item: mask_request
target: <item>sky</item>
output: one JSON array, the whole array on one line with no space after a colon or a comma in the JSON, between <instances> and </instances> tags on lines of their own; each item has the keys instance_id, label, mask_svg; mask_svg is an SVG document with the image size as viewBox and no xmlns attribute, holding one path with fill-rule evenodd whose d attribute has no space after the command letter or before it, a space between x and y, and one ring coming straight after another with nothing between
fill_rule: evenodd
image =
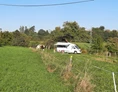
<instances>
[{"instance_id":1,"label":"sky","mask_svg":"<svg viewBox=\"0 0 118 92\"><path fill-rule=\"evenodd\" d=\"M19 29L20 26L27 26L28 28L34 25L37 32L40 29L48 30L50 31L55 29L55 27L63 27L63 23L67 21L71 22L76 21L80 27L84 27L89 30L93 27L98 27L103 26L106 28L104 29L115 30L113 29L118 30L118 0L96 0L88 2L73 4L69 5L57 6L36 7L22 7L4 6L0 5L0 28L2 28L2 31L16 31L14 30ZM28 5L35 5L52 4L65 3L69 2L84 1L82 0L0 0L0 4L7 4Z\"/></svg>"}]
</instances>

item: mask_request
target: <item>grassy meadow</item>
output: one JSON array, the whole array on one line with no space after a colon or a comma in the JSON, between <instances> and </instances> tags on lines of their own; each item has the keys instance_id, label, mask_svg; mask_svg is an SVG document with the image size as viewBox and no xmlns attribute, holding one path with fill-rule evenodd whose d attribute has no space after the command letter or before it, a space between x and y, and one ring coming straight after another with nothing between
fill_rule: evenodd
<instances>
[{"instance_id":1,"label":"grassy meadow","mask_svg":"<svg viewBox=\"0 0 118 92\"><path fill-rule=\"evenodd\" d=\"M66 82L64 81L65 86L67 84L72 87L73 90L76 88L77 84L77 82L79 82L83 79L85 78L84 82L85 80L86 84L89 80L89 83L84 85L84 84L79 86L81 87L86 85L88 86L84 88L86 88L92 86L95 88L91 91L73 91L71 92L92 92L92 91L97 92L113 92L114 90L113 78L112 73L113 72L115 73L116 83L117 85L118 83L118 67L118 57L107 57L106 59L105 55L101 55L85 54L76 54L58 53L54 53L54 52L49 50L45 50L42 54L39 50L39 52L43 57L43 58L45 65L52 65L52 67L56 67L57 69L54 73L58 74L59 75L67 65L68 64L70 60L70 56L73 56L72 66L72 70L70 71L74 74L69 76L71 77ZM75 77L78 76L78 78L76 79L72 78ZM115 59L117 62L114 62L114 59Z\"/></svg>"},{"instance_id":2,"label":"grassy meadow","mask_svg":"<svg viewBox=\"0 0 118 92\"><path fill-rule=\"evenodd\" d=\"M113 62L115 61L113 60L118 61L118 57L107 57L107 58L103 55L83 54L85 53L79 54L78 54L56 53L58 52L54 53L53 50L47 50L41 51L43 50L38 50L20 47L0 47L0 92L114 92L114 86L112 76L112 72L115 72L116 83L118 86L118 62ZM67 74L68 73L64 72L69 62L70 62L70 56L72 56L72 64L71 73ZM87 89L87 91L82 91L82 89L80 88ZM81 45L83 46L88 47L88 45L84 44L86 45ZM63 76L64 73L67 76Z\"/></svg>"},{"instance_id":3,"label":"grassy meadow","mask_svg":"<svg viewBox=\"0 0 118 92\"><path fill-rule=\"evenodd\" d=\"M58 76L48 72L46 69L46 68L43 63L40 55L36 53L32 52L33 51L27 48L17 47L0 47L0 92L69 92L69 88L68 90L67 86L64 86L58 77Z\"/></svg>"}]
</instances>

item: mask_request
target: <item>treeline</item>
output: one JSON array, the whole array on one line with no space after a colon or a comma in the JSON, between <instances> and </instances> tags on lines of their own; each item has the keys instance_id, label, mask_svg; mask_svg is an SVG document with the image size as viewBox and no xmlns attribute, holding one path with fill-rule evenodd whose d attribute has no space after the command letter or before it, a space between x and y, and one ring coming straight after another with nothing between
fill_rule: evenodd
<instances>
[{"instance_id":1,"label":"treeline","mask_svg":"<svg viewBox=\"0 0 118 92\"><path fill-rule=\"evenodd\" d=\"M80 27L77 22L69 22L67 21L63 23L63 27L55 27L55 29L50 32L48 32L48 30L41 29L36 32L35 30L35 26L33 26L29 28L26 27L28 26L21 26L19 29L12 32L6 31L2 32L1 30L0 35L0 46L10 45L13 46L22 46L27 47L29 46L36 47L36 45L41 44L41 43L45 45L49 48L53 48L55 42L59 41L78 42L91 43L91 50L90 50L92 53L97 52L106 51L106 50L110 52L118 54L118 31L116 30L106 30L104 26L96 27L91 28L91 30L87 30L83 27Z\"/></svg>"}]
</instances>

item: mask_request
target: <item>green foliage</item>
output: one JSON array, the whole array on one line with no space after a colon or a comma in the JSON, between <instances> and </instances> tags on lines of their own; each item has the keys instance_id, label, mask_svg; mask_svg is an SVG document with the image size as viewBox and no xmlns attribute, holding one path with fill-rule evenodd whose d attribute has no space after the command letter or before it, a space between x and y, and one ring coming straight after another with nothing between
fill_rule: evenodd
<instances>
[{"instance_id":1,"label":"green foliage","mask_svg":"<svg viewBox=\"0 0 118 92\"><path fill-rule=\"evenodd\" d=\"M112 38L110 38L107 43L106 48L107 48L109 52L116 53L118 54L118 38L116 37Z\"/></svg>"},{"instance_id":2,"label":"green foliage","mask_svg":"<svg viewBox=\"0 0 118 92\"><path fill-rule=\"evenodd\" d=\"M3 44L2 32L0 32L0 48Z\"/></svg>"},{"instance_id":3,"label":"green foliage","mask_svg":"<svg viewBox=\"0 0 118 92\"><path fill-rule=\"evenodd\" d=\"M27 47L29 43L29 39L30 41L29 37L24 34L20 33L17 29L14 33L13 31L13 36L12 45L15 46L20 46Z\"/></svg>"},{"instance_id":4,"label":"green foliage","mask_svg":"<svg viewBox=\"0 0 118 92\"><path fill-rule=\"evenodd\" d=\"M38 37L41 39L45 36L49 35L49 32L42 29L41 28L38 32Z\"/></svg>"},{"instance_id":5,"label":"green foliage","mask_svg":"<svg viewBox=\"0 0 118 92\"><path fill-rule=\"evenodd\" d=\"M11 45L11 42L13 38L12 37L12 33L11 33L7 31L3 32L0 32L0 35L1 45Z\"/></svg>"},{"instance_id":6,"label":"green foliage","mask_svg":"<svg viewBox=\"0 0 118 92\"><path fill-rule=\"evenodd\" d=\"M117 30L112 30L111 33L111 37L118 37L118 33Z\"/></svg>"},{"instance_id":7,"label":"green foliage","mask_svg":"<svg viewBox=\"0 0 118 92\"><path fill-rule=\"evenodd\" d=\"M44 42L46 43L44 43L47 49L51 49L54 48L55 41L50 39L49 39Z\"/></svg>"},{"instance_id":8,"label":"green foliage","mask_svg":"<svg viewBox=\"0 0 118 92\"><path fill-rule=\"evenodd\" d=\"M110 30L105 30L104 33L104 41L107 42L107 40L111 37L111 33Z\"/></svg>"},{"instance_id":9,"label":"green foliage","mask_svg":"<svg viewBox=\"0 0 118 92\"><path fill-rule=\"evenodd\" d=\"M90 40L90 37L89 32L85 31L85 29L83 28L78 29L81 31L78 31L77 36L74 37L76 37L75 41L78 42L87 42L87 44Z\"/></svg>"},{"instance_id":10,"label":"green foliage","mask_svg":"<svg viewBox=\"0 0 118 92\"><path fill-rule=\"evenodd\" d=\"M101 37L100 36L96 36L98 37L94 38L92 45L92 47L91 47L93 51L98 53L99 52L103 50L103 41Z\"/></svg>"},{"instance_id":11,"label":"green foliage","mask_svg":"<svg viewBox=\"0 0 118 92\"><path fill-rule=\"evenodd\" d=\"M33 26L29 28L25 27L24 32L27 36L31 36L33 39L33 37L37 37L37 33L35 31L35 26ZM22 33L22 32L21 31L21 33Z\"/></svg>"},{"instance_id":12,"label":"green foliage","mask_svg":"<svg viewBox=\"0 0 118 92\"><path fill-rule=\"evenodd\" d=\"M51 32L50 37L51 35L52 40L57 41L63 41L63 39L65 39L63 32L63 31L55 29L55 30Z\"/></svg>"},{"instance_id":13,"label":"green foliage","mask_svg":"<svg viewBox=\"0 0 118 92\"><path fill-rule=\"evenodd\" d=\"M83 27L79 27L78 23L74 21L75 22L67 22L69 21L63 23L63 28L61 29L60 27L56 27L54 31L51 32L51 38L55 41L63 41L74 42L72 41L76 42L74 41L79 42L89 42L89 38L90 38L89 32L85 31L85 28Z\"/></svg>"},{"instance_id":14,"label":"green foliage","mask_svg":"<svg viewBox=\"0 0 118 92\"><path fill-rule=\"evenodd\" d=\"M79 48L80 46L80 49L83 49L88 50L90 47L90 43L81 43L75 42L76 46L77 44Z\"/></svg>"},{"instance_id":15,"label":"green foliage","mask_svg":"<svg viewBox=\"0 0 118 92\"><path fill-rule=\"evenodd\" d=\"M31 47L35 47L41 43L38 41L30 41L29 45L27 46Z\"/></svg>"},{"instance_id":16,"label":"green foliage","mask_svg":"<svg viewBox=\"0 0 118 92\"><path fill-rule=\"evenodd\" d=\"M78 23L76 21L72 21L72 22L67 21L63 23L62 28L60 27L55 27L55 29L49 33L48 30L41 29L37 32L36 33L35 26L31 26L29 29L27 26L20 26L19 30L13 31L15 32L10 32L6 31L4 32L0 32L0 46L6 45L21 46L31 46L35 47L37 44L35 41L39 41L46 45L50 48L53 48L53 44L56 42L74 42L89 43L93 44L91 51L95 52L98 51L102 51L104 49L106 50L106 47L110 52L114 52L117 48L117 46L114 46L113 42L110 42L108 44L105 48L102 47L102 43L104 42L108 42L109 39L114 37L118 38L118 31L116 30L105 30L105 28L104 26L96 27L92 27L92 30L87 30L83 27L80 27ZM33 44L32 42L29 44L30 41L34 41L34 42ZM112 43L112 45L110 44ZM85 48L84 50L86 50Z\"/></svg>"},{"instance_id":17,"label":"green foliage","mask_svg":"<svg viewBox=\"0 0 118 92\"><path fill-rule=\"evenodd\" d=\"M66 21L68 22L64 22L63 26L64 28L63 27L63 32L66 37L69 41L74 41L74 39L77 35L76 36L77 31L78 33L79 27L78 23L74 21L75 22L70 22Z\"/></svg>"},{"instance_id":18,"label":"green foliage","mask_svg":"<svg viewBox=\"0 0 118 92\"><path fill-rule=\"evenodd\" d=\"M20 26L19 30L22 34L23 32L24 34L25 30L24 26Z\"/></svg>"},{"instance_id":19,"label":"green foliage","mask_svg":"<svg viewBox=\"0 0 118 92\"><path fill-rule=\"evenodd\" d=\"M104 31L101 27L99 28L92 28L92 37L93 39L99 36L103 39L104 39ZM102 29L102 30L101 31L101 29Z\"/></svg>"}]
</instances>

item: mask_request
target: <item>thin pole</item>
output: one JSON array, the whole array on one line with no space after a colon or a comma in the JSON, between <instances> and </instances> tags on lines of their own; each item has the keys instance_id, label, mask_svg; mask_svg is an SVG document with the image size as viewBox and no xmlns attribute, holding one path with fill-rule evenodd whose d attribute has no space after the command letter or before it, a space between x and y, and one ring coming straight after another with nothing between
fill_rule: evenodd
<instances>
[{"instance_id":1,"label":"thin pole","mask_svg":"<svg viewBox=\"0 0 118 92\"><path fill-rule=\"evenodd\" d=\"M114 84L114 88L115 92L117 92L115 79L114 72L112 72L113 80Z\"/></svg>"}]
</instances>

